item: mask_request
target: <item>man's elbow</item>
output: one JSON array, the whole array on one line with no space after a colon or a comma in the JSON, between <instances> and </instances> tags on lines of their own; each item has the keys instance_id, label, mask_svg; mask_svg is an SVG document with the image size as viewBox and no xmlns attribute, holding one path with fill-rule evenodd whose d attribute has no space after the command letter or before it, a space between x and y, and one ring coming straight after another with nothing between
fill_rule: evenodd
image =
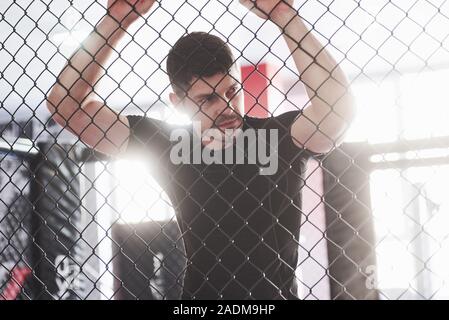
<instances>
[{"instance_id":1,"label":"man's elbow","mask_svg":"<svg viewBox=\"0 0 449 320\"><path fill-rule=\"evenodd\" d=\"M356 103L355 97L354 96L349 88L348 88L346 93L339 102L340 107L337 107L338 109L342 114L343 119L347 122L345 123L351 124L355 117L357 112Z\"/></svg>"},{"instance_id":2,"label":"man's elbow","mask_svg":"<svg viewBox=\"0 0 449 320\"><path fill-rule=\"evenodd\" d=\"M313 124L314 124L313 133L304 144L304 147L309 150L316 153L328 153L337 148L343 143L346 136L346 134L355 118L357 113L355 102L352 96L348 96L347 98L341 100L338 104L338 109L322 118L320 114L316 115L315 110L310 110L310 118ZM318 119L315 122L314 119Z\"/></svg>"},{"instance_id":3,"label":"man's elbow","mask_svg":"<svg viewBox=\"0 0 449 320\"><path fill-rule=\"evenodd\" d=\"M341 146L345 139L348 131L355 116L355 109L353 110L349 110L345 117L334 119L334 123L323 129L317 136L314 143L310 146L311 151L318 153L328 153Z\"/></svg>"},{"instance_id":4,"label":"man's elbow","mask_svg":"<svg viewBox=\"0 0 449 320\"><path fill-rule=\"evenodd\" d=\"M62 98L58 95L52 92L46 97L46 107L50 114L50 118L62 127L67 127L68 121L73 115L74 111L72 110L73 106L67 103L66 99Z\"/></svg>"},{"instance_id":5,"label":"man's elbow","mask_svg":"<svg viewBox=\"0 0 449 320\"><path fill-rule=\"evenodd\" d=\"M46 100L46 107L50 114L50 118L60 125L62 126L63 119L59 113L59 109L61 105L61 99L56 96L51 92L47 97Z\"/></svg>"},{"instance_id":6,"label":"man's elbow","mask_svg":"<svg viewBox=\"0 0 449 320\"><path fill-rule=\"evenodd\" d=\"M47 95L46 100L46 106L52 117L54 115L57 107L58 102L56 101L60 100L56 98L52 92L51 92Z\"/></svg>"},{"instance_id":7,"label":"man's elbow","mask_svg":"<svg viewBox=\"0 0 449 320\"><path fill-rule=\"evenodd\" d=\"M50 112L53 115L59 108L64 99L64 98L67 94L66 92L62 92L61 88L57 83L53 85L53 86L49 91L46 97L46 104L47 108Z\"/></svg>"}]
</instances>

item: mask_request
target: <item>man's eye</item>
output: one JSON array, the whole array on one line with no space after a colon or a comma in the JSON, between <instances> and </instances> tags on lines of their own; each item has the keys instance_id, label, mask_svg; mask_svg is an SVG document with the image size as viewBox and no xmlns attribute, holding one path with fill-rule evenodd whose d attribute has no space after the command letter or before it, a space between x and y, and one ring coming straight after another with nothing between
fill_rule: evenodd
<instances>
[{"instance_id":1,"label":"man's eye","mask_svg":"<svg viewBox=\"0 0 449 320\"><path fill-rule=\"evenodd\" d=\"M202 104L210 102L215 98L213 96L209 96L205 98L200 101L200 104Z\"/></svg>"},{"instance_id":2,"label":"man's eye","mask_svg":"<svg viewBox=\"0 0 449 320\"><path fill-rule=\"evenodd\" d=\"M228 96L231 97L237 92L237 87L235 86L231 88L228 92Z\"/></svg>"}]
</instances>

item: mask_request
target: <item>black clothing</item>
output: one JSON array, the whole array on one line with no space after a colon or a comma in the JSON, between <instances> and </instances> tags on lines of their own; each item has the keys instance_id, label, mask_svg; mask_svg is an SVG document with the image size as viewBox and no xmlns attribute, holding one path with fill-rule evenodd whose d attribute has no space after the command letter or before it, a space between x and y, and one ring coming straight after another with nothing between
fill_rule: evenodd
<instances>
[{"instance_id":1,"label":"black clothing","mask_svg":"<svg viewBox=\"0 0 449 320\"><path fill-rule=\"evenodd\" d=\"M182 299L296 299L297 288L294 273L297 265L301 208L301 189L304 184L303 177L307 160L313 153L295 146L290 135L289 128L300 111L290 111L279 116L262 119L245 116L242 129L278 129L279 144L278 149L278 171L272 175L259 175L260 164L173 164L170 160L170 148L178 142L170 140L170 133L181 126L172 126L161 121L141 116L132 115L128 116L131 132L128 149L143 153L147 156L155 178L168 195L173 205L184 241L188 262L184 283ZM191 126L182 126L192 132Z\"/></svg>"}]
</instances>

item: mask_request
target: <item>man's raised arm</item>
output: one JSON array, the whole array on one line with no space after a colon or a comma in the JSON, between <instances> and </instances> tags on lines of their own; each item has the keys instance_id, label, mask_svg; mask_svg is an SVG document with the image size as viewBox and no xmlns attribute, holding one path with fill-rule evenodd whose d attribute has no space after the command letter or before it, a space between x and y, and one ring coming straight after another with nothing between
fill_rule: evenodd
<instances>
[{"instance_id":1,"label":"man's raised arm","mask_svg":"<svg viewBox=\"0 0 449 320\"><path fill-rule=\"evenodd\" d=\"M279 27L290 50L296 66L300 74L300 80L305 86L309 97L310 103L292 125L291 132L292 138L296 145L318 153L326 153L341 143L345 133L355 114L355 105L350 89L350 85L341 68L326 49L307 28L303 20L292 6L294 0L240 0L241 4L263 19L269 19Z\"/></svg>"},{"instance_id":2,"label":"man's raised arm","mask_svg":"<svg viewBox=\"0 0 449 320\"><path fill-rule=\"evenodd\" d=\"M116 45L125 34L127 28L141 16L148 12L156 0L108 0L108 13L100 21L95 28L71 57L58 77L47 98L47 106L54 120L74 134L82 141L98 151L110 155L118 154L126 149L129 135L129 125L126 117L118 114L102 102L92 98L95 85L104 71L106 63Z\"/></svg>"}]
</instances>

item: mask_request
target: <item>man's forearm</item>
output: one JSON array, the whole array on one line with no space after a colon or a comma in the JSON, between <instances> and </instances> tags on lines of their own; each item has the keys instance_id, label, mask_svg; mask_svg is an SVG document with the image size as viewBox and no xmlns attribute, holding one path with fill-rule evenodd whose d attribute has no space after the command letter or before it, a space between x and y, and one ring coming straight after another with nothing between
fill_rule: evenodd
<instances>
[{"instance_id":1,"label":"man's forearm","mask_svg":"<svg viewBox=\"0 0 449 320\"><path fill-rule=\"evenodd\" d=\"M323 119L332 111L341 118L341 121L350 121L354 113L354 106L350 89L349 83L343 71L332 56L307 27L300 16L293 9L291 15L286 15L274 22L281 28L285 40L292 54L292 57L300 74L300 79L305 85L314 112L320 115Z\"/></svg>"},{"instance_id":2,"label":"man's forearm","mask_svg":"<svg viewBox=\"0 0 449 320\"><path fill-rule=\"evenodd\" d=\"M120 27L119 23L109 16L105 15L88 37L83 42L79 49L74 53L60 74L48 97L48 102L49 108L52 113L57 113L57 117L61 117L66 121L79 109L89 95L102 74L105 65L111 54L113 49L125 33L124 26Z\"/></svg>"}]
</instances>

